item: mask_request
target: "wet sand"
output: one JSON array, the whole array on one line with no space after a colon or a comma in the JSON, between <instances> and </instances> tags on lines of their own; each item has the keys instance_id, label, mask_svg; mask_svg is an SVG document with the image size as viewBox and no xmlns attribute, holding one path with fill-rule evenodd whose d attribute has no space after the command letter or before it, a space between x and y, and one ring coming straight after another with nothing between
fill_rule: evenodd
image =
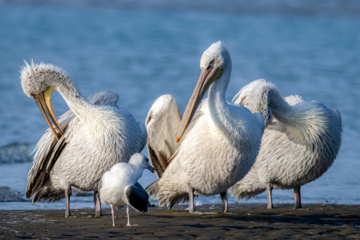
<instances>
[{"instance_id":1,"label":"wet sand","mask_svg":"<svg viewBox=\"0 0 360 240\"><path fill-rule=\"evenodd\" d=\"M267 210L264 204L246 204L230 205L230 214L196 215L189 214L185 209L186 206L177 206L175 210L169 210L157 207L150 208L148 213L143 214L131 210L130 219L132 224L138 224L138 226L126 227L126 209L116 210L116 227L112 227L111 213L109 208L103 211L104 217L94 218L94 209L72 209L73 218L64 218L64 210L0 210L0 238L5 239L57 239L61 238L86 239L107 239L111 238L122 239L190 239L194 238L201 239L360 239L360 205L338 205L304 204L303 209L293 210L291 205L277 205L275 210ZM220 211L220 205L204 205L196 209L203 211Z\"/></svg>"}]
</instances>

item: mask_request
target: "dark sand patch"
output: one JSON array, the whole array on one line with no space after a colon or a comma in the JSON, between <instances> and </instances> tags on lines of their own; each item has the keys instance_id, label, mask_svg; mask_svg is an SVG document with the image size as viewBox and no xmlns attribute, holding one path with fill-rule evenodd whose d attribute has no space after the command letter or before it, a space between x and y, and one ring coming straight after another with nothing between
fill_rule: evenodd
<instances>
[{"instance_id":1,"label":"dark sand patch","mask_svg":"<svg viewBox=\"0 0 360 240\"><path fill-rule=\"evenodd\" d=\"M131 223L140 225L126 228L126 213L124 209L116 211L116 227L112 227L111 213L109 209L104 210L104 216L100 218L93 218L94 209L80 209L72 211L73 218L64 219L64 210L0 210L0 237L4 239L35 239L56 239L60 238L87 239L108 239L113 238L120 239L189 239L193 238L202 239L326 239L360 239L360 205L322 205L318 204L304 205L304 209L294 211L290 205L277 205L277 209L267 210L264 204L240 204L230 206L231 214L201 215L191 215L185 210L185 206L179 206L170 211L163 208L150 208L149 213L143 214L132 210L130 214ZM220 210L220 206L205 205L197 209L203 211L209 211Z\"/></svg>"}]
</instances>

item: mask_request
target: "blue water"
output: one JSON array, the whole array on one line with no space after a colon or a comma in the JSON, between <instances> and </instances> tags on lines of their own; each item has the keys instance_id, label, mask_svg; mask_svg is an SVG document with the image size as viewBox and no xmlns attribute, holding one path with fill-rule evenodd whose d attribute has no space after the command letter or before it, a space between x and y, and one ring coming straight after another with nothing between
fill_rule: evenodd
<instances>
[{"instance_id":1,"label":"blue water","mask_svg":"<svg viewBox=\"0 0 360 240\"><path fill-rule=\"evenodd\" d=\"M99 1L58 2L53 0L46 4L36 1L3 1L0 5L0 147L15 143L30 144L29 152L47 127L34 101L26 96L22 91L19 78L19 68L25 60L50 62L65 69L74 80L85 97L99 90L112 90L120 95L119 105L127 109L140 121L144 121L151 105L159 95L170 93L175 96L181 111L184 109L199 75L199 61L202 53L213 41L224 40L231 53L233 65L232 79L226 96L230 101L240 88L255 79L264 78L276 84L283 96L295 94L322 102L327 106L339 109L343 117L344 132L341 150L332 167L319 179L302 187L302 198L305 203L320 203L360 204L360 193L358 185L360 181L360 155L358 150L360 137L360 115L359 110L360 94L360 2L350 0L321 1L312 5L312 1L275 1L271 4L266 1L222 1L199 1L172 1L158 0L150 3L146 1L110 1L106 4ZM17 147L6 154L0 153L0 162L7 162L0 165L0 186L7 186L24 194L27 174L31 166L31 162L15 163L21 161L11 157L17 151ZM39 203L32 205L28 202L0 202L0 209L65 208L63 202L47 204ZM293 203L293 192L276 190L274 194L274 203ZM76 197L72 197L72 207L93 207L92 197ZM67 110L67 106L58 93L54 93L54 108L58 116ZM198 199L198 203L220 203L219 196ZM145 187L157 177L146 172L141 182ZM262 194L248 201L266 203L266 195ZM232 197L230 202L237 202Z\"/></svg>"}]
</instances>

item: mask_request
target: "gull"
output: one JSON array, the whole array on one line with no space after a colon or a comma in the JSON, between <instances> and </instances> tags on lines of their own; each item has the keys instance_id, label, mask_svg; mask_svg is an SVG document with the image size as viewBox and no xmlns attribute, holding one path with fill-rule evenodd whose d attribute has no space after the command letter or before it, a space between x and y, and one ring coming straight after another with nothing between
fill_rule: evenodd
<instances>
[{"instance_id":1,"label":"gull","mask_svg":"<svg viewBox=\"0 0 360 240\"><path fill-rule=\"evenodd\" d=\"M127 206L127 222L126 226L130 226L129 205L138 211L147 212L149 195L148 194L137 181L141 178L144 169L147 169L154 173L153 167L149 163L148 158L136 152L130 159L128 163L123 162L115 164L112 168L104 172L99 184L99 190L101 202L106 205L110 205L112 214L113 227L115 226L114 207L119 207Z\"/></svg>"}]
</instances>

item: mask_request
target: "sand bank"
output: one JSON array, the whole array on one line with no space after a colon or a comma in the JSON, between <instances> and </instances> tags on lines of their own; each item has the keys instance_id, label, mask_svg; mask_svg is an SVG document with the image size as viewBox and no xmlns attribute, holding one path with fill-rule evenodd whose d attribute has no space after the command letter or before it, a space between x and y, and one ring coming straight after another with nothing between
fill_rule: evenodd
<instances>
[{"instance_id":1,"label":"sand bank","mask_svg":"<svg viewBox=\"0 0 360 240\"><path fill-rule=\"evenodd\" d=\"M69 238L78 239L107 239L111 238L132 239L189 239L193 238L202 239L314 239L360 239L360 205L336 205L306 204L302 210L293 210L291 205L277 205L275 210L266 210L266 205L260 204L240 204L238 205L230 205L231 214L199 215L191 215L185 210L185 206L177 206L175 210L170 211L164 208L150 208L148 213L144 214L132 210L130 214L131 224L138 224L138 226L126 227L126 214L125 209L117 210L116 227L112 227L110 209L104 209L104 217L94 218L94 209L72 209L73 218L64 218L64 210L0 210L0 237L4 239L24 238L47 239ZM219 205L205 205L197 208L198 210L207 211L221 210Z\"/></svg>"}]
</instances>

